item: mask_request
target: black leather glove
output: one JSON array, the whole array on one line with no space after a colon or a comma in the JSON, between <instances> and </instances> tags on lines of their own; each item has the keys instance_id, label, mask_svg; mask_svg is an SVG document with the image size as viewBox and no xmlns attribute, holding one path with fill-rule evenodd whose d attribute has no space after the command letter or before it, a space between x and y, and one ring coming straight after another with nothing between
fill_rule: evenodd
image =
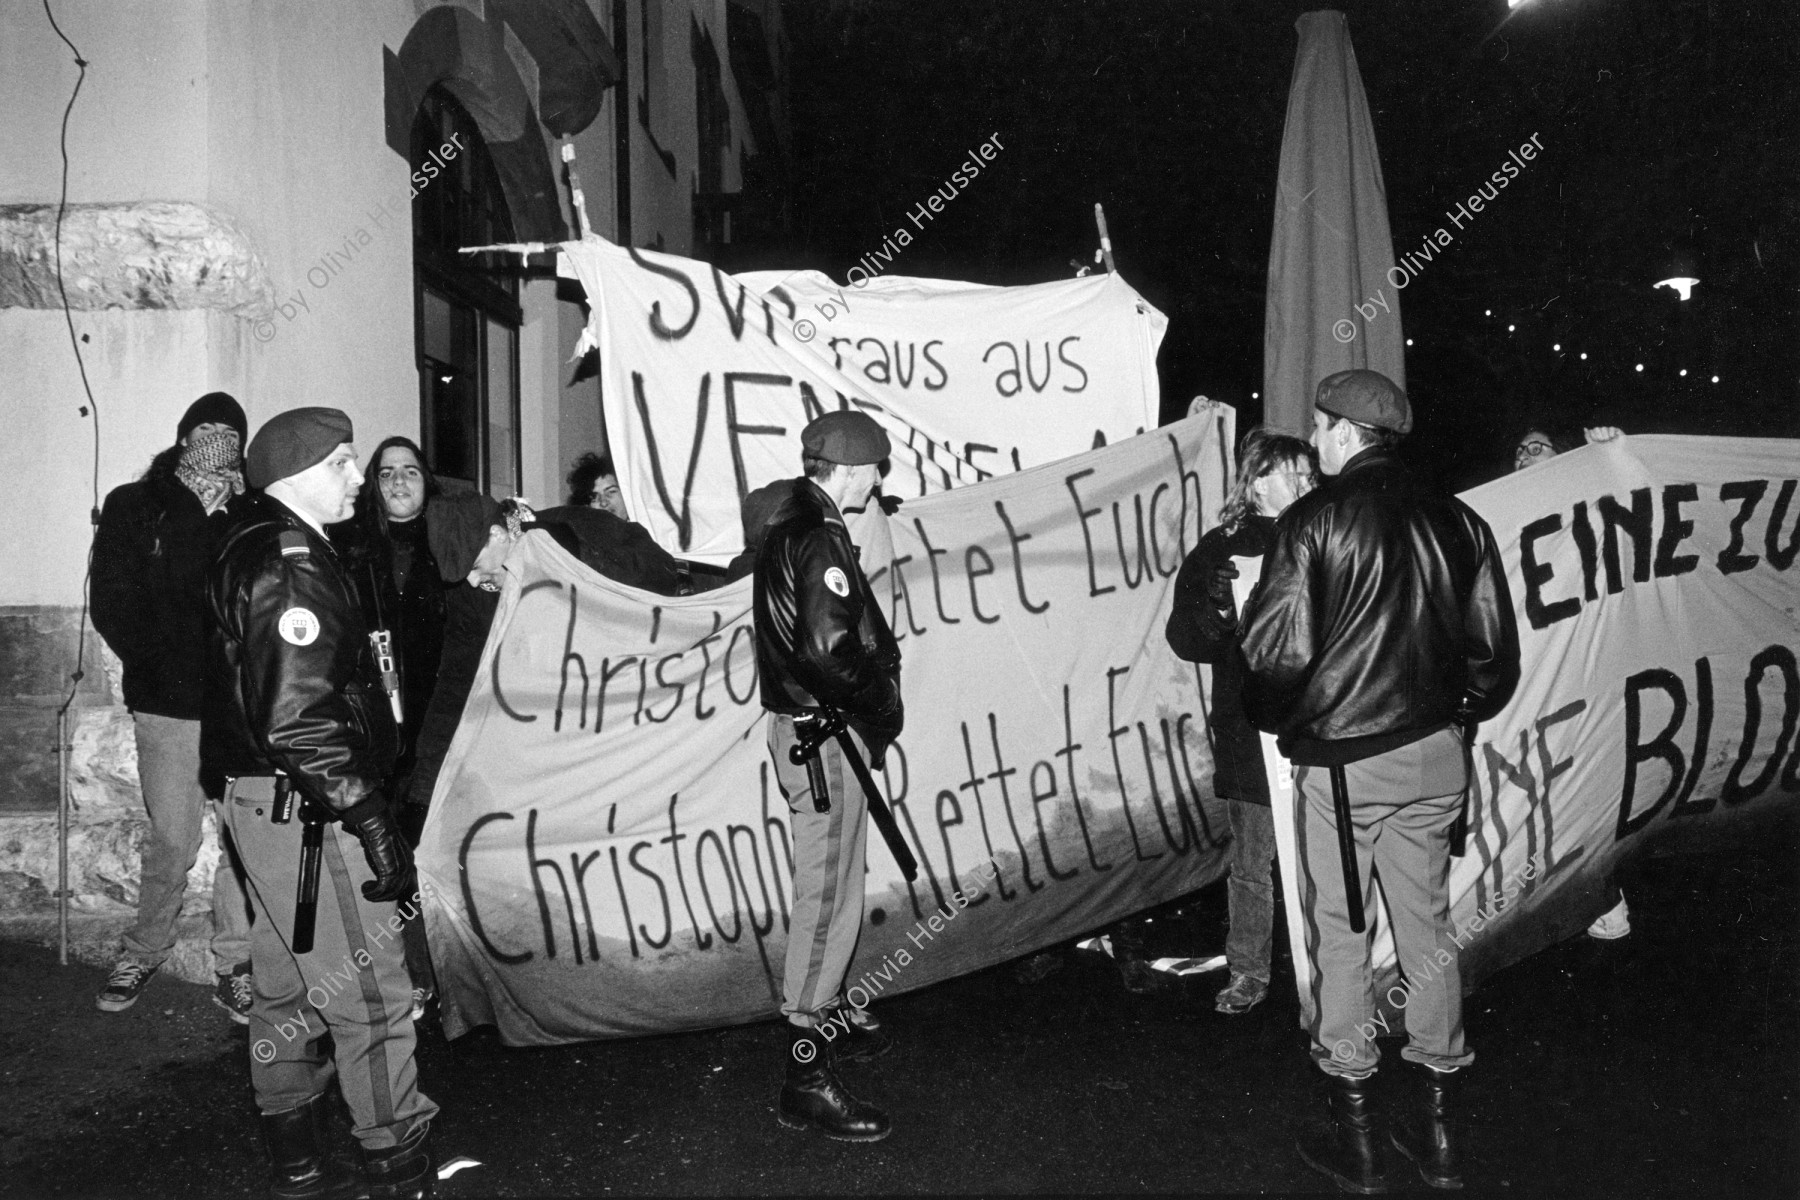
<instances>
[{"instance_id":1,"label":"black leather glove","mask_svg":"<svg viewBox=\"0 0 1800 1200\"><path fill-rule=\"evenodd\" d=\"M899 511L903 500L897 496L890 496L884 493L878 493L876 499L885 515L892 517Z\"/></svg>"},{"instance_id":2,"label":"black leather glove","mask_svg":"<svg viewBox=\"0 0 1800 1200\"><path fill-rule=\"evenodd\" d=\"M1212 605L1221 610L1229 610L1233 605L1234 599L1231 581L1239 577L1240 572L1233 561L1225 559L1213 568L1207 584L1207 596Z\"/></svg>"},{"instance_id":3,"label":"black leather glove","mask_svg":"<svg viewBox=\"0 0 1800 1200\"><path fill-rule=\"evenodd\" d=\"M413 892L414 873L412 855L383 795L377 792L341 814L342 824L360 840L369 867L377 878L363 884L361 890L364 898L372 902L398 902Z\"/></svg>"}]
</instances>

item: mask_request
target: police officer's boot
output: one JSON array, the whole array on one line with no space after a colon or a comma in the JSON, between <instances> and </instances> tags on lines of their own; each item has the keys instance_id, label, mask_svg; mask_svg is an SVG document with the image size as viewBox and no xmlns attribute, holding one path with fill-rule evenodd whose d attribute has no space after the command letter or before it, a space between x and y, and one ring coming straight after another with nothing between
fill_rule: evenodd
<instances>
[{"instance_id":1,"label":"police officer's boot","mask_svg":"<svg viewBox=\"0 0 1800 1200\"><path fill-rule=\"evenodd\" d=\"M1396 1120L1390 1134L1393 1145L1416 1165L1425 1183L1434 1188L1458 1189L1463 1186L1452 1124L1457 1099L1452 1087L1458 1072L1440 1072L1420 1065L1419 1096L1411 1111Z\"/></svg>"},{"instance_id":2,"label":"police officer's boot","mask_svg":"<svg viewBox=\"0 0 1800 1200\"><path fill-rule=\"evenodd\" d=\"M874 1105L855 1099L844 1088L832 1069L830 1045L813 1029L790 1024L784 1083L780 1096L777 1120L788 1128L816 1128L835 1140L858 1142L880 1141L892 1131L889 1117Z\"/></svg>"},{"instance_id":3,"label":"police officer's boot","mask_svg":"<svg viewBox=\"0 0 1800 1200\"><path fill-rule=\"evenodd\" d=\"M430 1196L434 1174L428 1147L429 1122L420 1122L395 1146L383 1149L362 1148L363 1177L355 1200L424 1200Z\"/></svg>"},{"instance_id":4,"label":"police officer's boot","mask_svg":"<svg viewBox=\"0 0 1800 1200\"><path fill-rule=\"evenodd\" d=\"M1372 1088L1373 1076L1358 1080L1328 1074L1330 1089L1328 1101L1331 1123L1330 1127L1297 1140L1296 1147L1303 1162L1331 1178L1341 1190L1359 1194L1374 1194L1388 1191L1383 1146Z\"/></svg>"},{"instance_id":5,"label":"police officer's boot","mask_svg":"<svg viewBox=\"0 0 1800 1200\"><path fill-rule=\"evenodd\" d=\"M331 1166L324 1153L327 1137L324 1096L315 1096L305 1104L287 1111L262 1115L262 1129L274 1176L271 1194L277 1200L317 1200L344 1195L349 1179Z\"/></svg>"},{"instance_id":6,"label":"police officer's boot","mask_svg":"<svg viewBox=\"0 0 1800 1200\"><path fill-rule=\"evenodd\" d=\"M840 1005L826 1014L830 1025L820 1027L821 1036L829 1036L831 1053L835 1062L864 1062L880 1057L893 1048L893 1041L882 1021L866 1008L860 1009Z\"/></svg>"}]
</instances>

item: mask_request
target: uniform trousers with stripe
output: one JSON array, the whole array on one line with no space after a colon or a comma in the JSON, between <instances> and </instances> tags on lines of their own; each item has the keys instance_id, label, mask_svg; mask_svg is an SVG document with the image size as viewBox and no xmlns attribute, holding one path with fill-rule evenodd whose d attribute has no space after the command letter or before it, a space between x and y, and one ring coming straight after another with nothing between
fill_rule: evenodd
<instances>
[{"instance_id":1,"label":"uniform trousers with stripe","mask_svg":"<svg viewBox=\"0 0 1800 1200\"><path fill-rule=\"evenodd\" d=\"M259 1110L267 1115L291 1110L324 1093L336 1080L352 1117L354 1135L368 1150L391 1148L439 1110L418 1088L410 983L400 932L400 905L363 900L360 885L374 879L358 839L335 821L325 826L313 949L297 955L291 946L303 826L298 816L283 826L270 822L266 780L241 780L234 783L222 808L247 874L255 918L251 931L254 994L249 1031L252 1082ZM328 1056L318 1040L329 1030L333 1049ZM244 794L265 791L261 799Z\"/></svg>"},{"instance_id":2,"label":"uniform trousers with stripe","mask_svg":"<svg viewBox=\"0 0 1800 1200\"><path fill-rule=\"evenodd\" d=\"M835 740L827 741L818 752L830 793L830 811L816 813L806 767L789 762L788 750L797 740L792 716L769 714L767 744L773 757L777 782L788 804L793 853L793 900L785 959L782 1012L792 1024L817 1025L822 1010L840 1002L843 981L859 937L863 918L867 801ZM851 733L860 753L868 753L861 740Z\"/></svg>"},{"instance_id":3,"label":"uniform trousers with stripe","mask_svg":"<svg viewBox=\"0 0 1800 1200\"><path fill-rule=\"evenodd\" d=\"M1408 1043L1402 1057L1447 1072L1474 1061L1463 1037L1461 981L1449 913L1449 833L1459 813L1468 771L1459 732L1450 727L1406 746L1344 766L1365 917L1375 912L1377 871L1388 902L1397 954L1407 985L1392 1002L1404 1010ZM1326 1073L1360 1079L1375 1070L1380 1057L1375 1038L1386 1030L1376 1022L1370 935L1350 929L1329 768L1296 765L1295 778L1300 798L1293 811L1308 954L1313 964L1309 1030L1314 1060Z\"/></svg>"}]
</instances>

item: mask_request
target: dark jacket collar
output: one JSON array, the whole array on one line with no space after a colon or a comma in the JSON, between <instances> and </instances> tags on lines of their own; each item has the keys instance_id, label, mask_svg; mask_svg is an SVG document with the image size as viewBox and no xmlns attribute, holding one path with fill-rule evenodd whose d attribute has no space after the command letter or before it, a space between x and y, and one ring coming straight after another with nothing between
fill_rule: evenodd
<instances>
[{"instance_id":1,"label":"dark jacket collar","mask_svg":"<svg viewBox=\"0 0 1800 1200\"><path fill-rule=\"evenodd\" d=\"M843 527L844 523L842 516L834 502L814 481L803 476L792 480L792 490L769 519L767 525L779 524L798 518L807 518Z\"/></svg>"},{"instance_id":2,"label":"dark jacket collar","mask_svg":"<svg viewBox=\"0 0 1800 1200\"><path fill-rule=\"evenodd\" d=\"M1370 447L1359 452L1346 461L1339 473L1340 478L1353 472L1371 467L1398 464L1399 458L1392 448Z\"/></svg>"}]
</instances>

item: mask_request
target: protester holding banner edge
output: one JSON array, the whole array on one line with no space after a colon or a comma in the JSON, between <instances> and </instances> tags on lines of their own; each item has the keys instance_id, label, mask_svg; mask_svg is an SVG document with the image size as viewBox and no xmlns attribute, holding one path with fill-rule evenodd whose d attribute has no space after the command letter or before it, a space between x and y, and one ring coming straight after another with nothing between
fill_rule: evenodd
<instances>
[{"instance_id":1,"label":"protester holding banner edge","mask_svg":"<svg viewBox=\"0 0 1800 1200\"><path fill-rule=\"evenodd\" d=\"M1607 910L1587 927L1586 934L1599 940L1615 940L1630 935L1629 907L1621 888L1611 876L1605 883ZM1567 451L1560 440L1545 432L1541 425L1533 425L1523 431L1514 444L1513 472L1519 472L1548 461ZM1591 445L1611 442L1624 435L1622 430L1612 426L1586 427L1583 432L1587 443Z\"/></svg>"},{"instance_id":2,"label":"protester holding banner edge","mask_svg":"<svg viewBox=\"0 0 1800 1200\"><path fill-rule=\"evenodd\" d=\"M1260 426L1247 432L1240 447L1236 475L1217 526L1206 533L1185 559L1176 578L1174 600L1164 636L1180 659L1213 665L1212 703L1207 716L1214 743L1214 793L1225 800L1232 841L1228 888L1227 986L1216 995L1215 1010L1228 1015L1243 1014L1266 998L1270 982L1274 917L1273 867L1276 850L1274 820L1259 736L1243 712L1243 656L1234 642L1239 622L1231 581L1239 575L1233 558L1262 558L1267 552L1278 516L1317 485L1315 451L1305 440Z\"/></svg>"}]
</instances>

